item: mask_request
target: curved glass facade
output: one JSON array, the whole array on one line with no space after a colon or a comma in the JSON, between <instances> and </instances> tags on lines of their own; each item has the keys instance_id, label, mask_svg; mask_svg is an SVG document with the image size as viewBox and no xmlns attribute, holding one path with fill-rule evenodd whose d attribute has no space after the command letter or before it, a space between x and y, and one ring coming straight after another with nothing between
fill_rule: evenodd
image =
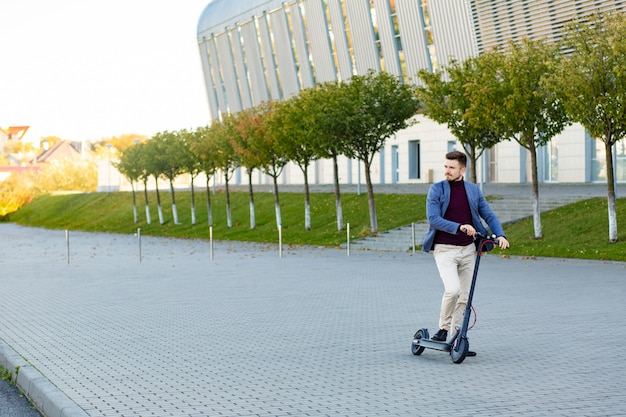
<instances>
[{"instance_id":1,"label":"curved glass facade","mask_svg":"<svg viewBox=\"0 0 626 417\"><path fill-rule=\"evenodd\" d=\"M368 70L385 71L402 77L409 83L417 82L415 75L422 69L435 69L448 64L452 58L461 61L490 48L503 45L511 39L527 37L557 39L564 24L573 18L601 11L622 10L624 1L608 0L545 1L481 0L213 0L207 6L198 22L198 37L211 118L218 121L222 114L233 113L271 99L281 101L318 82L345 80L356 74L365 74ZM420 182L436 180L442 176L441 157L456 140L444 127L422 118L421 123L397 134L389 143L389 152L381 151L378 176L380 182ZM588 167L588 139L580 125L568 129L538 155L545 163L543 181L579 182L592 181ZM501 143L484 157L482 178L487 181L510 182L527 182L528 160L524 150L510 143ZM346 183L361 179L350 161L344 161ZM316 169L315 182L326 182L322 160ZM289 177L285 182L299 182Z\"/></svg>"}]
</instances>

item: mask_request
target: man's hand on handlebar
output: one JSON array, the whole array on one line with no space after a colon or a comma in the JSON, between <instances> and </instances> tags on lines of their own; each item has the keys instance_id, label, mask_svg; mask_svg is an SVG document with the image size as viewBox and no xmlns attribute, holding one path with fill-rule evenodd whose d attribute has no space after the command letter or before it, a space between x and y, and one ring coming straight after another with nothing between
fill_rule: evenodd
<instances>
[{"instance_id":1,"label":"man's hand on handlebar","mask_svg":"<svg viewBox=\"0 0 626 417\"><path fill-rule=\"evenodd\" d=\"M482 234L475 229L472 225L468 224L462 224L459 228L461 232L473 237L486 238ZM509 243L505 236L499 236L494 239L497 243L500 249L504 250L509 247Z\"/></svg>"},{"instance_id":2,"label":"man's hand on handlebar","mask_svg":"<svg viewBox=\"0 0 626 417\"><path fill-rule=\"evenodd\" d=\"M503 250L507 249L509 247L509 243L507 239L504 236L500 236L496 238L497 243L498 241L498 246Z\"/></svg>"}]
</instances>

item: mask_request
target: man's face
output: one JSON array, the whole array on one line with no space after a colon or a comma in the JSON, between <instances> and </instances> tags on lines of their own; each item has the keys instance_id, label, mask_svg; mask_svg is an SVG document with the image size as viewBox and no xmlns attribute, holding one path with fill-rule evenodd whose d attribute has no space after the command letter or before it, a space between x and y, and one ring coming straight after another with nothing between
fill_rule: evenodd
<instances>
[{"instance_id":1,"label":"man's face","mask_svg":"<svg viewBox=\"0 0 626 417\"><path fill-rule=\"evenodd\" d=\"M444 172L446 181L458 181L462 179L464 174L466 171L466 167L461 167L459 161L455 160L450 160L446 159L444 166Z\"/></svg>"}]
</instances>

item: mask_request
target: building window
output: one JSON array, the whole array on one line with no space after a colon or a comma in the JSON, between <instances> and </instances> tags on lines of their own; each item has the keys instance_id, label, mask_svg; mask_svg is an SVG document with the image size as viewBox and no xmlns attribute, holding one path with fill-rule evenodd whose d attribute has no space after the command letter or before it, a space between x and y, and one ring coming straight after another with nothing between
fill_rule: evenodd
<instances>
[{"instance_id":1,"label":"building window","mask_svg":"<svg viewBox=\"0 0 626 417\"><path fill-rule=\"evenodd\" d=\"M558 181L558 140L555 136L551 141L546 144L541 150L543 159L543 182L554 182Z\"/></svg>"},{"instance_id":2,"label":"building window","mask_svg":"<svg viewBox=\"0 0 626 417\"><path fill-rule=\"evenodd\" d=\"M420 165L420 140L410 140L408 143L409 170L408 175L409 179L419 179L421 178L420 174L421 170Z\"/></svg>"},{"instance_id":3,"label":"building window","mask_svg":"<svg viewBox=\"0 0 626 417\"><path fill-rule=\"evenodd\" d=\"M616 181L621 182L626 182L626 142L623 140L621 140L614 145L615 165Z\"/></svg>"},{"instance_id":4,"label":"building window","mask_svg":"<svg viewBox=\"0 0 626 417\"><path fill-rule=\"evenodd\" d=\"M606 169L606 161L605 156L604 143L600 140L594 140L591 150L591 158L592 178L591 178L593 182L607 182Z\"/></svg>"},{"instance_id":5,"label":"building window","mask_svg":"<svg viewBox=\"0 0 626 417\"><path fill-rule=\"evenodd\" d=\"M592 182L607 182L606 167L606 160L605 143L601 140L597 139L593 141L591 161L592 173ZM615 174L614 178L616 182L626 182L626 145L624 141L620 141L613 146L613 152L614 170Z\"/></svg>"}]
</instances>

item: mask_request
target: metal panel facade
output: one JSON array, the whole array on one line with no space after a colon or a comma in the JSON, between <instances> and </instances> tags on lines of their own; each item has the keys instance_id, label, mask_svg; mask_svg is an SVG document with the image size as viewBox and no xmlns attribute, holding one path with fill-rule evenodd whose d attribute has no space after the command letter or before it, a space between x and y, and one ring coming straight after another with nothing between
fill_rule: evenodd
<instances>
[{"instance_id":1,"label":"metal panel facade","mask_svg":"<svg viewBox=\"0 0 626 417\"><path fill-rule=\"evenodd\" d=\"M212 74L213 69L209 60L208 47L206 38L203 38L199 46L203 69L203 73L205 81L205 86L209 103L209 108L211 120L219 120L219 115L218 111L219 109L217 98L216 85L213 79Z\"/></svg>"},{"instance_id":2,"label":"metal panel facade","mask_svg":"<svg viewBox=\"0 0 626 417\"><path fill-rule=\"evenodd\" d=\"M281 9L269 14L271 25L271 32L273 36L273 46L276 51L277 75L281 88L281 93L280 98L289 98L299 91L299 83L296 71L296 67L291 34L287 25L287 17L283 9Z\"/></svg>"},{"instance_id":3,"label":"metal panel facade","mask_svg":"<svg viewBox=\"0 0 626 417\"><path fill-rule=\"evenodd\" d=\"M252 101L248 75L243 51L239 26L230 31L230 42L232 46L237 78L241 100L243 108L247 108L252 106Z\"/></svg>"},{"instance_id":4,"label":"metal panel facade","mask_svg":"<svg viewBox=\"0 0 626 417\"><path fill-rule=\"evenodd\" d=\"M309 54L309 49L307 45L304 23L301 12L301 9L298 4L289 5L289 16L291 17L294 42L296 48L297 64L300 74L300 82L302 88L309 88L314 85L314 81Z\"/></svg>"},{"instance_id":5,"label":"metal panel facade","mask_svg":"<svg viewBox=\"0 0 626 417\"><path fill-rule=\"evenodd\" d=\"M413 82L417 82L417 74L420 69L433 69L428 51L427 43L425 33L424 19L422 14L420 2L413 0L395 0L397 10L399 29L401 36L406 66L406 74L409 80Z\"/></svg>"},{"instance_id":6,"label":"metal panel facade","mask_svg":"<svg viewBox=\"0 0 626 417\"><path fill-rule=\"evenodd\" d=\"M242 110L241 100L237 80L229 37L227 31L216 36L217 51L220 58L220 63L226 96L226 105L229 112L237 112Z\"/></svg>"},{"instance_id":7,"label":"metal panel facade","mask_svg":"<svg viewBox=\"0 0 626 417\"><path fill-rule=\"evenodd\" d=\"M215 37L211 37L210 39L207 39L207 48L211 65L212 83L213 83L217 99L218 110L215 112L227 113L227 109L226 100L224 94L224 84L222 78L216 45Z\"/></svg>"},{"instance_id":8,"label":"metal panel facade","mask_svg":"<svg viewBox=\"0 0 626 417\"><path fill-rule=\"evenodd\" d=\"M325 8L323 0L304 0L303 4L307 19L307 26L306 26L310 47L315 81L320 82L335 81L337 78L337 69L334 63L329 33L328 21L326 17Z\"/></svg>"},{"instance_id":9,"label":"metal panel facade","mask_svg":"<svg viewBox=\"0 0 626 417\"><path fill-rule=\"evenodd\" d=\"M334 39L334 49L339 66L339 74L341 80L346 80L353 76L352 58L349 49L343 13L341 0L327 0L332 28L332 35Z\"/></svg>"},{"instance_id":10,"label":"metal panel facade","mask_svg":"<svg viewBox=\"0 0 626 417\"><path fill-rule=\"evenodd\" d=\"M459 62L477 54L477 48L475 40L471 17L471 11L467 0L428 0L428 7L433 36L433 42L436 47L436 54L438 67L449 65L452 58ZM449 30L452 26L456 30Z\"/></svg>"},{"instance_id":11,"label":"metal panel facade","mask_svg":"<svg viewBox=\"0 0 626 417\"><path fill-rule=\"evenodd\" d=\"M394 28L392 17L392 11L388 0L374 0L378 30L380 40L383 59L383 70L394 75L401 76L402 74L397 41L396 40L396 31Z\"/></svg>"},{"instance_id":12,"label":"metal panel facade","mask_svg":"<svg viewBox=\"0 0 626 417\"><path fill-rule=\"evenodd\" d=\"M271 99L280 100L281 98L279 83L276 70L276 66L269 27L266 12L258 20L258 27L259 37L261 41L263 63L264 61L265 72L268 80L270 96Z\"/></svg>"},{"instance_id":13,"label":"metal panel facade","mask_svg":"<svg viewBox=\"0 0 626 417\"><path fill-rule=\"evenodd\" d=\"M364 75L371 69L379 72L381 68L378 48L376 42L371 15L369 0L352 0L345 3L349 25L349 29L351 36L355 65L357 74Z\"/></svg>"},{"instance_id":14,"label":"metal panel facade","mask_svg":"<svg viewBox=\"0 0 626 417\"><path fill-rule=\"evenodd\" d=\"M473 13L478 49L481 53L492 48L505 46L511 40L520 40L526 37L533 39L543 38L549 41L559 40L561 28L573 19L590 15L597 12L626 11L626 0L555 0L551 1L511 0L469 0Z\"/></svg>"},{"instance_id":15,"label":"metal panel facade","mask_svg":"<svg viewBox=\"0 0 626 417\"><path fill-rule=\"evenodd\" d=\"M256 25L256 18L240 26L241 35L243 39L245 59L247 65L249 81L252 93L252 104L257 105L269 99L268 87L262 61L260 48Z\"/></svg>"},{"instance_id":16,"label":"metal panel facade","mask_svg":"<svg viewBox=\"0 0 626 417\"><path fill-rule=\"evenodd\" d=\"M222 112L258 104L269 99L281 99L294 95L301 89L322 82L348 79L356 73L363 74L370 69L380 69L418 83L417 72L422 69L434 69L449 65L452 59L460 61L493 47L503 46L510 40L524 37L558 39L560 30L572 19L597 12L626 11L626 0L394 0L291 0L280 2L276 0L246 0L247 8L241 3L232 4L234 16L214 16L207 9L200 22L214 22L215 27L198 27L199 43L212 118ZM229 0L213 0L216 10L227 12ZM229 26L238 28L229 30L230 43L223 35ZM247 13L253 14L250 21L240 22ZM433 34L430 42L426 32Z\"/></svg>"}]
</instances>

